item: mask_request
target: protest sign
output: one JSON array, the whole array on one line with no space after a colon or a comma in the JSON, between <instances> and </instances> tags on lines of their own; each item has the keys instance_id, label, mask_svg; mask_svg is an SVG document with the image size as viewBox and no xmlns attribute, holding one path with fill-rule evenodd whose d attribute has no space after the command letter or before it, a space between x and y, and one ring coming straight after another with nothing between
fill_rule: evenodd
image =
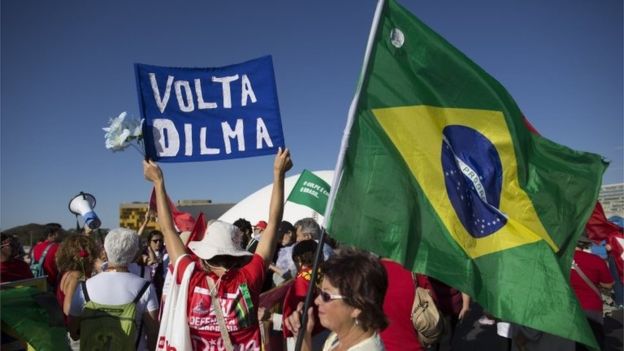
<instances>
[{"instance_id":1,"label":"protest sign","mask_svg":"<svg viewBox=\"0 0 624 351\"><path fill-rule=\"evenodd\" d=\"M288 201L300 204L310 208L320 214L324 214L331 186L325 182L325 181L308 170L304 170L301 174L286 201Z\"/></svg>"},{"instance_id":2,"label":"protest sign","mask_svg":"<svg viewBox=\"0 0 624 351\"><path fill-rule=\"evenodd\" d=\"M186 162L216 160L257 156L275 153L278 147L284 147L284 142L271 55L242 63L218 68L186 68L162 67L135 63L135 70L141 114L144 119L143 134L146 156L159 162Z\"/></svg>"}]
</instances>

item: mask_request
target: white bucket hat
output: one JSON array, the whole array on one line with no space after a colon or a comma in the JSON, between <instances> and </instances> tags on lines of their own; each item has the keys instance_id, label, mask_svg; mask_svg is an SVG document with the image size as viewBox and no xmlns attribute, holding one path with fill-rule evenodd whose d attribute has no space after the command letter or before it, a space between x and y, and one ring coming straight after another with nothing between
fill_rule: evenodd
<instances>
[{"instance_id":1,"label":"white bucket hat","mask_svg":"<svg viewBox=\"0 0 624 351\"><path fill-rule=\"evenodd\" d=\"M193 241L189 243L188 248L199 258L208 260L218 255L237 256L248 256L253 254L241 248L242 238L242 232L234 225L221 221L215 221L208 226L204 236L201 241Z\"/></svg>"}]
</instances>

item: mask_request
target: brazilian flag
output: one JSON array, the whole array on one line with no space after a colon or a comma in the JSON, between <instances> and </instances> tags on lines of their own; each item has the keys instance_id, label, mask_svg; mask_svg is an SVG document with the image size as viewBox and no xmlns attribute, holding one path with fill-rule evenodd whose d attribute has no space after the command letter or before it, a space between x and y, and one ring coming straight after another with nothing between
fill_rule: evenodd
<instances>
[{"instance_id":1,"label":"brazilian flag","mask_svg":"<svg viewBox=\"0 0 624 351\"><path fill-rule=\"evenodd\" d=\"M575 245L595 204L606 164L599 155L575 151L534 134L528 130L522 112L502 85L459 51L393 0L382 1L378 6L368 45L362 74L348 120L327 213L329 234L339 240L396 260L418 272L434 277L470 295L489 312L504 320L527 326L596 347L594 338L569 283L571 259Z\"/></svg>"}]
</instances>

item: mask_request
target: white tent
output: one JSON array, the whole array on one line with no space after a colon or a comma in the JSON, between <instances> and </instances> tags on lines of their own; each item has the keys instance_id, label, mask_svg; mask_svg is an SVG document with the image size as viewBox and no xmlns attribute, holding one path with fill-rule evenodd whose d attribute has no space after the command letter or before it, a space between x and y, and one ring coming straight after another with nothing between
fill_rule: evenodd
<instances>
[{"instance_id":1,"label":"white tent","mask_svg":"<svg viewBox=\"0 0 624 351\"><path fill-rule=\"evenodd\" d=\"M244 218L254 225L260 220L268 221L269 204L272 187L272 183L255 192L239 202L218 219L230 223L232 223L240 218ZM285 202L283 220L289 221L293 224L299 219L307 217L312 217L316 219L318 223L322 223L323 219L323 214L319 214L307 207L289 202ZM285 178L285 201L290 193L300 175L298 174ZM334 171L330 170L325 170L321 171L313 171L314 174L321 178L331 186L333 178Z\"/></svg>"}]
</instances>

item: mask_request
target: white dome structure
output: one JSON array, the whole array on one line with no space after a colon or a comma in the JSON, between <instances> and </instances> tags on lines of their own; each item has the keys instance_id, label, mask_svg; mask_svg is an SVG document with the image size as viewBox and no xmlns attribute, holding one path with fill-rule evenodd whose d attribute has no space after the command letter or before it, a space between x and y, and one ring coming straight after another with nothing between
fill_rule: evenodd
<instances>
[{"instance_id":1,"label":"white dome structure","mask_svg":"<svg viewBox=\"0 0 624 351\"><path fill-rule=\"evenodd\" d=\"M222 215L219 220L231 223L242 217L247 220L253 225L260 220L268 221L269 207L269 203L273 184L269 184L239 202ZM307 217L314 217L318 223L322 223L324 217L308 207L286 201L284 208L283 220L291 222L293 224L298 220ZM286 178L285 183L284 196L286 200L301 174L297 174ZM334 172L333 170L323 170L321 171L311 171L317 176L321 178L331 186Z\"/></svg>"}]
</instances>

